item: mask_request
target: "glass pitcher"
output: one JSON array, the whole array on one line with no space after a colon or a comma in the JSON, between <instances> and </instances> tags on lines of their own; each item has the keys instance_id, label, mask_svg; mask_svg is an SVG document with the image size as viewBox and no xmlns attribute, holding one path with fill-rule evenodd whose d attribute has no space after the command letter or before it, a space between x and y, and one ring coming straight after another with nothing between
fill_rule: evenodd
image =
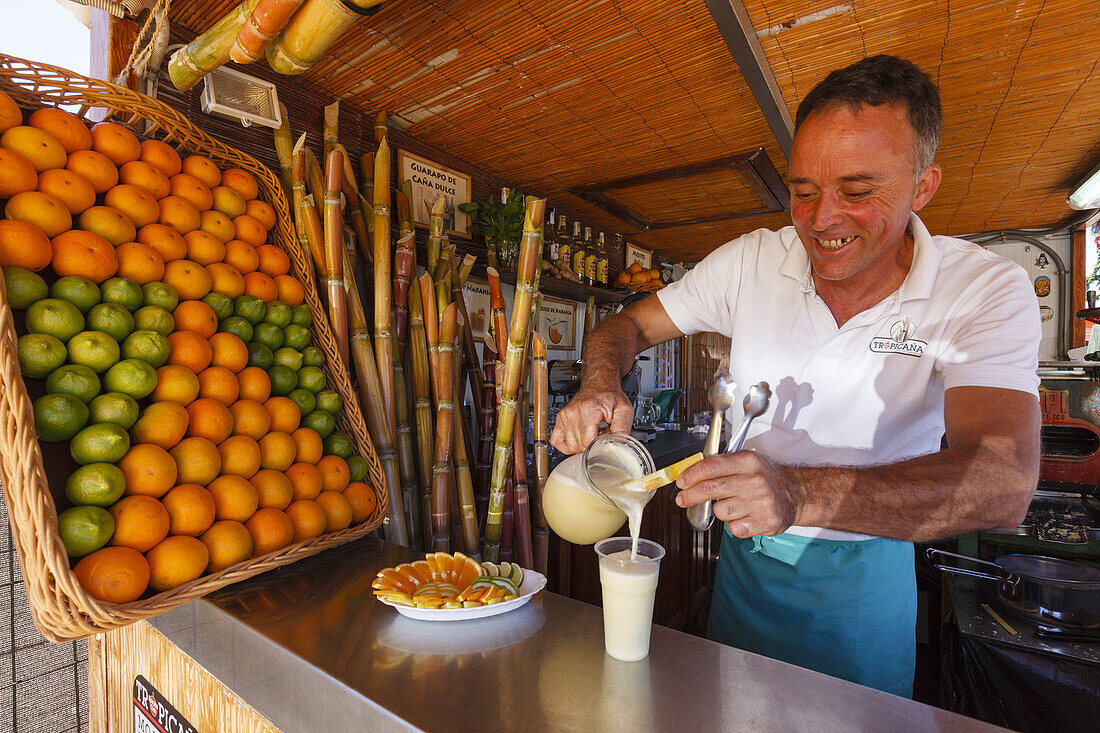
<instances>
[{"instance_id":1,"label":"glass pitcher","mask_svg":"<svg viewBox=\"0 0 1100 733\"><path fill-rule=\"evenodd\" d=\"M651 427L655 426L660 413L660 408L654 401L652 397L640 397L636 411L634 425L640 427Z\"/></svg>"}]
</instances>

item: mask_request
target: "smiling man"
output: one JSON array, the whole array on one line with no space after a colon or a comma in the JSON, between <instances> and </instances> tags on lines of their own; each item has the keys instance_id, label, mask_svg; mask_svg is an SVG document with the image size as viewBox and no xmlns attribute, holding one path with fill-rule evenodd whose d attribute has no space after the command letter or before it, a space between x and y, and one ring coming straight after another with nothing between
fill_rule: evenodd
<instances>
[{"instance_id":1,"label":"smiling man","mask_svg":"<svg viewBox=\"0 0 1100 733\"><path fill-rule=\"evenodd\" d=\"M715 640L891 692L911 696L915 656L916 595L912 544L994 526L1016 526L1022 520L1037 482L1040 426L1036 376L1040 323L1030 282L1020 267L967 241L931 235L916 214L934 195L943 173L934 161L942 120L939 92L928 76L906 60L878 55L831 73L799 105L790 170L792 228L749 233L718 248L682 279L608 321L585 347L582 388L558 416L551 442L567 454L583 450L603 421L625 433L632 422L631 407L618 385L637 352L690 332L714 331L731 337L730 369L743 395L751 384L765 379L775 389L771 408L754 423L744 451L704 460L681 475L677 503L685 508L712 499L715 516L725 525L708 633Z\"/></svg>"}]
</instances>

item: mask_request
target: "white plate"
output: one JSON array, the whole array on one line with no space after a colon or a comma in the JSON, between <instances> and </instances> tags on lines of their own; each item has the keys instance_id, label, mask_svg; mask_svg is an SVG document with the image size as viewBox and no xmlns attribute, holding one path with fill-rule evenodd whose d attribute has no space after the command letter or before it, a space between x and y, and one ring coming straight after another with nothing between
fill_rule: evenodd
<instances>
[{"instance_id":1,"label":"white plate","mask_svg":"<svg viewBox=\"0 0 1100 733\"><path fill-rule=\"evenodd\" d=\"M535 571L523 569L524 581L520 588L520 596L512 600L490 605L467 608L421 608L402 605L380 598L380 602L394 608L401 614L410 618L429 621L460 621L488 617L508 612L526 605L534 595L545 587L547 580L545 576Z\"/></svg>"}]
</instances>

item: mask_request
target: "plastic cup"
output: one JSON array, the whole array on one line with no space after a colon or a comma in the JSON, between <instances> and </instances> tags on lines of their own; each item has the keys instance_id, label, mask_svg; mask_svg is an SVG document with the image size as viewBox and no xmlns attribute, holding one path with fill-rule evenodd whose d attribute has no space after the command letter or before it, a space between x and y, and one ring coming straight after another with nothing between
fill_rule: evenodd
<instances>
[{"instance_id":1,"label":"plastic cup","mask_svg":"<svg viewBox=\"0 0 1100 733\"><path fill-rule=\"evenodd\" d=\"M612 537L596 543L595 549L599 557L600 578L602 591L605 649L608 655L621 661L640 661L648 656L653 609L660 563L665 551L659 544L645 539L639 539L636 559L630 557L632 540L628 537Z\"/></svg>"}]
</instances>

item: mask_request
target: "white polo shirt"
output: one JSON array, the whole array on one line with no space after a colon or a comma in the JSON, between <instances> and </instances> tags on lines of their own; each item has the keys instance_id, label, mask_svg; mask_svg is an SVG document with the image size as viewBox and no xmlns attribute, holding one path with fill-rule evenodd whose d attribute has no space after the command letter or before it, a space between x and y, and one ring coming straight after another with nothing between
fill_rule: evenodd
<instances>
[{"instance_id":1,"label":"white polo shirt","mask_svg":"<svg viewBox=\"0 0 1100 733\"><path fill-rule=\"evenodd\" d=\"M809 258L792 226L776 232L761 229L717 248L679 281L659 291L658 298L672 321L683 333L716 332L732 338L729 370L738 384L738 403L726 415L736 424L742 416L741 400L753 382L767 381L773 392L768 411L753 423L746 445L778 462L799 465L866 466L900 461L938 451L944 431L944 390L961 386L986 386L1038 393L1037 355L1041 321L1031 283L1023 268L970 242L950 237L932 236L914 213L909 226L916 247L910 271L898 290L838 328L831 312L815 292ZM810 527L791 527L790 533L826 539L857 540L868 536Z\"/></svg>"}]
</instances>

